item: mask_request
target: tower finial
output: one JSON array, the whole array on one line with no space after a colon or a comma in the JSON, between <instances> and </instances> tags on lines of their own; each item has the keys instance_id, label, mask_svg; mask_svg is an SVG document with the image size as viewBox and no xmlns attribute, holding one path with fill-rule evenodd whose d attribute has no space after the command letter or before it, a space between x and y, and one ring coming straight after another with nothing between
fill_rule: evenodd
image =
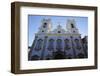
<instances>
[{"instance_id":1,"label":"tower finial","mask_svg":"<svg viewBox=\"0 0 100 76\"><path fill-rule=\"evenodd\" d=\"M58 22L58 25L60 25L60 22Z\"/></svg>"}]
</instances>

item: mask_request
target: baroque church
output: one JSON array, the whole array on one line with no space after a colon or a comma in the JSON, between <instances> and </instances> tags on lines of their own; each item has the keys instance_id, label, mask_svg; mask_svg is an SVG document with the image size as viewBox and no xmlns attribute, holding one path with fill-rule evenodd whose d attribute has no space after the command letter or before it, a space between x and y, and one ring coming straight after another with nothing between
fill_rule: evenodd
<instances>
[{"instance_id":1,"label":"baroque church","mask_svg":"<svg viewBox=\"0 0 100 76\"><path fill-rule=\"evenodd\" d=\"M35 37L31 47L29 48L28 59L29 60L47 60L62 59L72 59L87 58L88 56L88 41L87 43L88 39L86 35L84 38L81 38L81 34L79 32L78 28L76 26L76 21L73 19L71 19L67 20L66 24L66 28L64 30L60 24L55 28L57 29L52 30L52 24L51 19L42 19L41 22L40 29L39 27L37 34L36 32Z\"/></svg>"}]
</instances>

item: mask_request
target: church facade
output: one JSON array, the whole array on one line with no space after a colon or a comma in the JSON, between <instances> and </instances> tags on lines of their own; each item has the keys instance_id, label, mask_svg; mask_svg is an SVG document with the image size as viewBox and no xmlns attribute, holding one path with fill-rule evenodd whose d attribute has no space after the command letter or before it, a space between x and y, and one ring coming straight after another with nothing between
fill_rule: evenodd
<instances>
[{"instance_id":1,"label":"church facade","mask_svg":"<svg viewBox=\"0 0 100 76\"><path fill-rule=\"evenodd\" d=\"M71 19L67 20L66 24L66 28L64 30L60 24L59 24L56 29L52 30L52 24L51 19L42 19L40 27L38 31L35 35L35 36L32 46L30 48L28 55L28 60L46 60L61 59L72 59L79 58L77 59L82 58L87 58L88 56L88 48L87 44L88 44L87 36L86 36L83 38L81 38L81 34L79 32L78 28L76 27L76 23L74 19Z\"/></svg>"}]
</instances>

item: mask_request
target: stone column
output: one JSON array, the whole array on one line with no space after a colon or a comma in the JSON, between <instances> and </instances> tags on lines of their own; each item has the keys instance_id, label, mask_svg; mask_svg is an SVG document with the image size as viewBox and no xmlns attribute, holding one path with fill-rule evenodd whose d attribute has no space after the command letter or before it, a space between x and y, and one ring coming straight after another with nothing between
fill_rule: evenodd
<instances>
[{"instance_id":1,"label":"stone column","mask_svg":"<svg viewBox=\"0 0 100 76\"><path fill-rule=\"evenodd\" d=\"M31 60L32 52L34 50L36 43L38 36L35 36L35 38L32 45L28 54L28 60Z\"/></svg>"},{"instance_id":2,"label":"stone column","mask_svg":"<svg viewBox=\"0 0 100 76\"><path fill-rule=\"evenodd\" d=\"M71 37L72 49L74 54L74 58L78 57L76 55L75 47L73 41L73 37L71 35Z\"/></svg>"},{"instance_id":3,"label":"stone column","mask_svg":"<svg viewBox=\"0 0 100 76\"><path fill-rule=\"evenodd\" d=\"M63 41L63 48L64 54L66 57L66 52L65 48L66 44L65 46L65 39L67 38L64 38Z\"/></svg>"},{"instance_id":4,"label":"stone column","mask_svg":"<svg viewBox=\"0 0 100 76\"><path fill-rule=\"evenodd\" d=\"M62 50L64 53L64 46L65 48L64 40L63 38L62 41Z\"/></svg>"},{"instance_id":5,"label":"stone column","mask_svg":"<svg viewBox=\"0 0 100 76\"><path fill-rule=\"evenodd\" d=\"M53 52L57 51L56 50L56 38L54 41L54 51Z\"/></svg>"},{"instance_id":6,"label":"stone column","mask_svg":"<svg viewBox=\"0 0 100 76\"><path fill-rule=\"evenodd\" d=\"M41 60L45 59L44 58L44 54L46 50L46 48L47 38L49 37L45 36L44 39L43 49L42 49L40 61Z\"/></svg>"}]
</instances>

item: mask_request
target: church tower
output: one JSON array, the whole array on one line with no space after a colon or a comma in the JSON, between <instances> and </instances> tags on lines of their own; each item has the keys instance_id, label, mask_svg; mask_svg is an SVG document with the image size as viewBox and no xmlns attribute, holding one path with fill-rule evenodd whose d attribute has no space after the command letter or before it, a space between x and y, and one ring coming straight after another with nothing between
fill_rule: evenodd
<instances>
[{"instance_id":1,"label":"church tower","mask_svg":"<svg viewBox=\"0 0 100 76\"><path fill-rule=\"evenodd\" d=\"M39 29L39 33L47 33L51 31L51 19L42 19L40 28Z\"/></svg>"},{"instance_id":2,"label":"church tower","mask_svg":"<svg viewBox=\"0 0 100 76\"><path fill-rule=\"evenodd\" d=\"M67 26L66 24L67 30L68 32L74 34L79 34L79 32L76 26L76 23L74 19L69 19L67 22Z\"/></svg>"}]
</instances>

